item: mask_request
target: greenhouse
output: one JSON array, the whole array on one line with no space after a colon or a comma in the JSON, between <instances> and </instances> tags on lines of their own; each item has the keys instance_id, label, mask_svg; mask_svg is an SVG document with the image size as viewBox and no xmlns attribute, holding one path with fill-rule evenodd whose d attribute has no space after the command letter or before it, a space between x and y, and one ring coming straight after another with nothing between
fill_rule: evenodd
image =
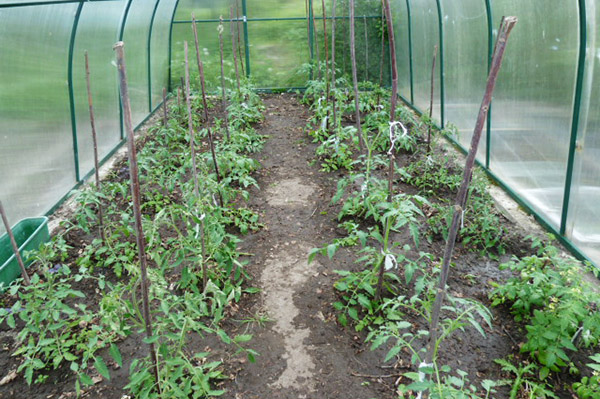
<instances>
[{"instance_id":1,"label":"greenhouse","mask_svg":"<svg viewBox=\"0 0 600 399\"><path fill-rule=\"evenodd\" d=\"M589 0L3 0L0 4L0 215L0 398L341 398L600 398L600 295L596 281L600 258L600 172L595 165L600 142L600 103L596 73L600 73L596 2Z\"/></svg>"}]
</instances>

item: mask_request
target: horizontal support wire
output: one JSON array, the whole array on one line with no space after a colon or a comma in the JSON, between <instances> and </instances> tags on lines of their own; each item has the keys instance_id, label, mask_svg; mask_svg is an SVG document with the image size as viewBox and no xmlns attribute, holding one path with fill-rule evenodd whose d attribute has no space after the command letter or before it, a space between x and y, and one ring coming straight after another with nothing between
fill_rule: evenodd
<instances>
[{"instance_id":1,"label":"horizontal support wire","mask_svg":"<svg viewBox=\"0 0 600 399\"><path fill-rule=\"evenodd\" d=\"M274 21L306 21L306 17L287 17L285 18L247 18L246 20L247 22ZM220 19L202 19L200 20L196 20L196 23L220 23ZM381 19L381 16L355 16L355 20L358 20L366 18L371 19ZM175 20L172 24L190 24L193 22L190 20ZM349 16L336 16L335 19L340 20L349 19ZM244 18L235 18L230 21L240 22L244 22ZM323 17L317 17L315 16L314 20L323 20ZM327 17L326 20L332 20L332 17Z\"/></svg>"}]
</instances>

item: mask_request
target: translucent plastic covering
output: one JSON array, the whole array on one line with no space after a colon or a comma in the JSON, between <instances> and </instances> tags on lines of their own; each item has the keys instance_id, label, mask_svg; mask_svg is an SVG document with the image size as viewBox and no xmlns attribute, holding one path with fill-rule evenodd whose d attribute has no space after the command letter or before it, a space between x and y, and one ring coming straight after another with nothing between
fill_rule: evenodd
<instances>
[{"instance_id":1,"label":"translucent plastic covering","mask_svg":"<svg viewBox=\"0 0 600 399\"><path fill-rule=\"evenodd\" d=\"M415 1L411 1L411 24L413 40L412 50L413 66L413 90L414 105L424 112L429 112L430 104L431 82L431 74L434 49L436 45L439 49L438 8L435 0L426 0ZM434 86L433 117L436 122L441 122L440 83L440 75L438 71L434 78ZM438 51L438 69L439 67L439 50Z\"/></svg>"},{"instance_id":2,"label":"translucent plastic covering","mask_svg":"<svg viewBox=\"0 0 600 399\"><path fill-rule=\"evenodd\" d=\"M410 66L411 62L410 53L409 28L408 1L398 1L391 4L392 20L393 18L396 45L398 76L398 83L399 95L408 101L412 101L411 76L411 70Z\"/></svg>"},{"instance_id":3,"label":"translucent plastic covering","mask_svg":"<svg viewBox=\"0 0 600 399\"><path fill-rule=\"evenodd\" d=\"M0 49L0 197L8 213L10 223L14 224L21 218L41 215L48 212L93 170L93 151L85 81L84 52L88 50L100 158L109 155L120 142L121 133L117 74L112 46L119 38L124 22L127 63L135 125L147 117L151 106L159 105L162 88L167 86L170 24L176 0L115 0L75 2L57 2L29 5L17 0L0 3L0 34L3 44ZM148 78L148 45L151 49L151 82ZM152 105L148 93L151 85L153 94ZM153 29L153 38L150 44L150 25ZM159 4L152 24L155 4ZM5 228L0 225L0 234Z\"/></svg>"},{"instance_id":4,"label":"translucent plastic covering","mask_svg":"<svg viewBox=\"0 0 600 399\"><path fill-rule=\"evenodd\" d=\"M600 29L596 26L600 18L600 9L592 2L588 2L587 19L587 45L586 74L584 75L578 137L575 148L575 165L570 195L569 217L566 232L569 237L596 262L600 262L600 169L598 163L600 156L600 64L598 58L600 51Z\"/></svg>"},{"instance_id":5,"label":"translucent plastic covering","mask_svg":"<svg viewBox=\"0 0 600 399\"><path fill-rule=\"evenodd\" d=\"M124 8L124 2L114 2L106 3L99 2L87 4L82 10L78 26L78 32L75 43L73 61L73 82L76 108L77 136L80 169L82 177L94 170L93 148L86 87L84 53L88 52L90 63L90 74L97 135L100 159L107 155L120 141L119 95L118 91L116 69L114 65L114 52L111 46L118 40L120 24Z\"/></svg>"},{"instance_id":6,"label":"translucent plastic covering","mask_svg":"<svg viewBox=\"0 0 600 399\"><path fill-rule=\"evenodd\" d=\"M157 0L134 0L128 13L123 40L125 44L125 51L127 72L129 83L129 93L131 101L132 117L134 126L138 124L148 115L150 110L149 99L148 52L149 48L149 31L155 6Z\"/></svg>"},{"instance_id":7,"label":"translucent plastic covering","mask_svg":"<svg viewBox=\"0 0 600 399\"><path fill-rule=\"evenodd\" d=\"M442 5L444 25L445 107L445 119L456 126L460 143L468 148L470 144L471 138L486 84L488 68L488 27L486 7L482 0L463 0L459 2L451 0L443 0ZM481 161L485 159L487 128L481 140L479 155Z\"/></svg>"},{"instance_id":8,"label":"translucent plastic covering","mask_svg":"<svg viewBox=\"0 0 600 399\"><path fill-rule=\"evenodd\" d=\"M176 4L176 0L161 0L158 6L154 19L150 50L151 58L151 79L152 101L152 109L162 103L162 94L163 88L168 88L169 59L164 55L169 53L169 36L173 11Z\"/></svg>"},{"instance_id":9,"label":"translucent plastic covering","mask_svg":"<svg viewBox=\"0 0 600 399\"><path fill-rule=\"evenodd\" d=\"M1 179L0 194L12 224L24 217L42 214L63 197L75 183L74 161L66 67L68 58L70 37L78 4L68 4L0 9L0 36L3 44L0 48L0 172Z\"/></svg>"},{"instance_id":10,"label":"translucent plastic covering","mask_svg":"<svg viewBox=\"0 0 600 399\"><path fill-rule=\"evenodd\" d=\"M578 3L561 0L548 0L525 2L518 0L495 0L493 4L494 26L499 26L502 15L522 16L512 35L494 97L492 118L490 167L493 171L522 195L535 209L543 214L554 227L559 228L565 181L577 68L578 32Z\"/></svg>"}]
</instances>

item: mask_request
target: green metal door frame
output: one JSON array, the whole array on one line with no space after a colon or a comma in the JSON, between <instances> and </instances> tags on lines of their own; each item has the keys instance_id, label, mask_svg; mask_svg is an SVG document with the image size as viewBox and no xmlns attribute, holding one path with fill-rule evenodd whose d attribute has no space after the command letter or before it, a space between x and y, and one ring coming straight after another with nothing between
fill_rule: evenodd
<instances>
[{"instance_id":1,"label":"green metal door frame","mask_svg":"<svg viewBox=\"0 0 600 399\"><path fill-rule=\"evenodd\" d=\"M152 97L152 72L151 51L152 37L154 22L156 15L157 10L161 0L156 0L153 11L150 21L147 44L147 63L148 85L148 96L149 112L153 112Z\"/></svg>"},{"instance_id":2,"label":"green metal door frame","mask_svg":"<svg viewBox=\"0 0 600 399\"><path fill-rule=\"evenodd\" d=\"M250 51L249 38L248 27L247 4L247 0L242 0L243 27L244 33L245 51L246 71L246 75L249 79L251 70L250 59Z\"/></svg>"},{"instance_id":3,"label":"green metal door frame","mask_svg":"<svg viewBox=\"0 0 600 399\"><path fill-rule=\"evenodd\" d=\"M579 49L577 75L571 127L568 157L561 218L560 227L560 235L565 236L570 202L575 158L577 146L577 140L579 129L582 95L586 65L587 33L587 23L586 0L578 0L579 14Z\"/></svg>"},{"instance_id":4,"label":"green metal door frame","mask_svg":"<svg viewBox=\"0 0 600 399\"><path fill-rule=\"evenodd\" d=\"M78 143L77 126L75 104L74 94L73 73L74 50L77 31L84 3L85 2L80 2L77 9L73 22L70 39L68 57L68 67L67 71L68 77L68 87L69 97L70 115L72 131L73 152L74 160L74 167L76 179L76 183L81 181L79 156Z\"/></svg>"}]
</instances>

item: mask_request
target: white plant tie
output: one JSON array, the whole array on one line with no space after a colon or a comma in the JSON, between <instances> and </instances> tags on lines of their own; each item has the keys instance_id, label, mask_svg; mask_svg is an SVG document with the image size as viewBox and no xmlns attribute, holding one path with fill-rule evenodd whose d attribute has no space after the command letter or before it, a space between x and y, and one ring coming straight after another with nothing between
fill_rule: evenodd
<instances>
[{"instance_id":1,"label":"white plant tie","mask_svg":"<svg viewBox=\"0 0 600 399\"><path fill-rule=\"evenodd\" d=\"M224 28L223 24L219 24L217 28L218 33L221 34L223 33L224 29Z\"/></svg>"},{"instance_id":2,"label":"white plant tie","mask_svg":"<svg viewBox=\"0 0 600 399\"><path fill-rule=\"evenodd\" d=\"M321 130L323 131L327 130L326 129L328 118L328 116L324 117L321 123Z\"/></svg>"},{"instance_id":3,"label":"white plant tie","mask_svg":"<svg viewBox=\"0 0 600 399\"><path fill-rule=\"evenodd\" d=\"M467 211L466 209L464 210L462 210L461 215L461 230L464 229L464 221L465 215Z\"/></svg>"},{"instance_id":4,"label":"white plant tie","mask_svg":"<svg viewBox=\"0 0 600 399\"><path fill-rule=\"evenodd\" d=\"M197 239L199 238L200 230L200 225L197 223L194 228L195 234L195 239ZM206 215L204 213L200 215L199 220L202 221L203 221Z\"/></svg>"},{"instance_id":5,"label":"white plant tie","mask_svg":"<svg viewBox=\"0 0 600 399\"><path fill-rule=\"evenodd\" d=\"M385 271L387 271L394 270L398 268L398 265L396 257L392 254L387 253L389 254L385 254Z\"/></svg>"},{"instance_id":6,"label":"white plant tie","mask_svg":"<svg viewBox=\"0 0 600 399\"><path fill-rule=\"evenodd\" d=\"M395 122L390 122L389 134L390 140L391 145L389 150L388 151L388 155L392 155L395 145L396 141L401 137L403 138L407 136L408 135L408 131L404 125L401 122L397 121L393 121ZM402 130L402 135L400 136L398 135L399 129L398 131L398 127L399 125Z\"/></svg>"},{"instance_id":7,"label":"white plant tie","mask_svg":"<svg viewBox=\"0 0 600 399\"><path fill-rule=\"evenodd\" d=\"M421 363L420 363L418 368L419 370L418 374L419 380L419 382L424 382L426 377L425 373L420 370L423 368L428 368L433 367L433 364L430 364L423 362ZM419 392L416 398L417 399L422 399L422 396L423 392Z\"/></svg>"}]
</instances>

